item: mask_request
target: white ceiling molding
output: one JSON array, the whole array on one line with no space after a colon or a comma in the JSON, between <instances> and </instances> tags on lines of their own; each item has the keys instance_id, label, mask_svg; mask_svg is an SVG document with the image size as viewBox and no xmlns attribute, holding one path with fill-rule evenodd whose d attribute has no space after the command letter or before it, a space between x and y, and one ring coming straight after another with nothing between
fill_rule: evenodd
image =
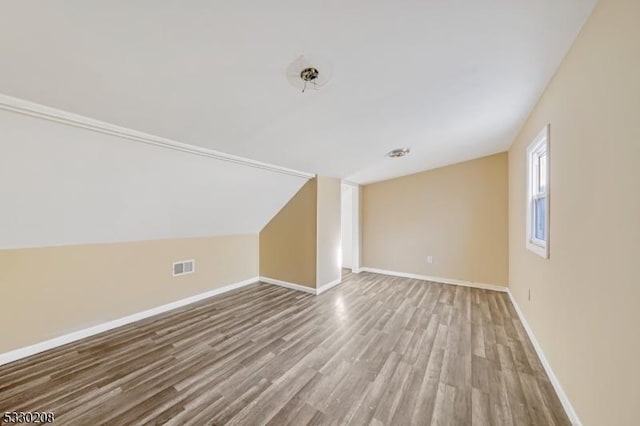
<instances>
[{"instance_id":1,"label":"white ceiling molding","mask_svg":"<svg viewBox=\"0 0 640 426\"><path fill-rule=\"evenodd\" d=\"M307 179L313 178L316 174L309 173L275 165L225 153L191 145L156 136L82 116L10 96L0 94L0 109L68 125L143 143L224 161Z\"/></svg>"},{"instance_id":2,"label":"white ceiling molding","mask_svg":"<svg viewBox=\"0 0 640 426\"><path fill-rule=\"evenodd\" d=\"M257 234L305 183L308 179L229 161L212 161L209 157L147 143L133 143L123 137L0 109L0 153L0 193L5 201L0 210L0 250L42 247L246 234Z\"/></svg>"}]
</instances>

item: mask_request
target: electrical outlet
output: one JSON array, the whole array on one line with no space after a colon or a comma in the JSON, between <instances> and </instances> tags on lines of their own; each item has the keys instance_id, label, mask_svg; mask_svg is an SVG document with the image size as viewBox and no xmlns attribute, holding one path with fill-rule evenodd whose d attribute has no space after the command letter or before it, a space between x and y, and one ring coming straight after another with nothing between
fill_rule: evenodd
<instances>
[{"instance_id":1,"label":"electrical outlet","mask_svg":"<svg viewBox=\"0 0 640 426\"><path fill-rule=\"evenodd\" d=\"M427 256L427 262L430 264L434 263L433 262L433 256Z\"/></svg>"}]
</instances>

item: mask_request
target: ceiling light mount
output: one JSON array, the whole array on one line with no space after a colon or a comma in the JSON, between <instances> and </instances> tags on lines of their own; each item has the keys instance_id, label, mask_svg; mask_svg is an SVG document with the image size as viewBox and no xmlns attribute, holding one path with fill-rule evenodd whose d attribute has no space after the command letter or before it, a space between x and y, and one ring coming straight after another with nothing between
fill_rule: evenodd
<instances>
[{"instance_id":1,"label":"ceiling light mount","mask_svg":"<svg viewBox=\"0 0 640 426\"><path fill-rule=\"evenodd\" d=\"M319 70L314 67L310 67L303 69L300 74L300 76L305 82L309 82L317 79L319 75Z\"/></svg>"},{"instance_id":2,"label":"ceiling light mount","mask_svg":"<svg viewBox=\"0 0 640 426\"><path fill-rule=\"evenodd\" d=\"M286 72L287 78L290 84L304 92L309 88L317 90L324 86L331 77L332 68L330 64L317 58L310 59L303 55L299 55L288 67Z\"/></svg>"},{"instance_id":3,"label":"ceiling light mount","mask_svg":"<svg viewBox=\"0 0 640 426\"><path fill-rule=\"evenodd\" d=\"M393 150L388 153L387 154L388 157L393 158L399 158L407 156L410 152L410 148L399 148Z\"/></svg>"}]
</instances>

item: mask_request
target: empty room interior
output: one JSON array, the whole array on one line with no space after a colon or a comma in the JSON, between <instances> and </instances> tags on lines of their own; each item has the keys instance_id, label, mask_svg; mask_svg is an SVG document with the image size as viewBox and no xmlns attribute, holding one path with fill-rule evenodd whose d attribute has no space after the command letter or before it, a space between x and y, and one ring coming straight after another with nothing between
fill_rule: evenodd
<instances>
[{"instance_id":1,"label":"empty room interior","mask_svg":"<svg viewBox=\"0 0 640 426\"><path fill-rule=\"evenodd\" d=\"M459 0L315 2L311 1L23 1L3 1L0 11L0 424L123 425L640 425L640 151L640 0Z\"/></svg>"}]
</instances>

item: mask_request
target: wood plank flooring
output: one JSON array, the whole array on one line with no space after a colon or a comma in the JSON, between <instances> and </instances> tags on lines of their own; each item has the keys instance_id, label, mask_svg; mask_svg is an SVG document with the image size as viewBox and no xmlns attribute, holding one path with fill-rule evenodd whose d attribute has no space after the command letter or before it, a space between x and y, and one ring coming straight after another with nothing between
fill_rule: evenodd
<instances>
[{"instance_id":1,"label":"wood plank flooring","mask_svg":"<svg viewBox=\"0 0 640 426\"><path fill-rule=\"evenodd\" d=\"M445 424L450 425L566 425L570 424L506 294L361 272L357 274L345 274L344 283L318 297L268 284L256 284L0 367L0 411L54 411L56 424L71 425L189 424L276 425L356 424L389 425Z\"/></svg>"}]
</instances>

